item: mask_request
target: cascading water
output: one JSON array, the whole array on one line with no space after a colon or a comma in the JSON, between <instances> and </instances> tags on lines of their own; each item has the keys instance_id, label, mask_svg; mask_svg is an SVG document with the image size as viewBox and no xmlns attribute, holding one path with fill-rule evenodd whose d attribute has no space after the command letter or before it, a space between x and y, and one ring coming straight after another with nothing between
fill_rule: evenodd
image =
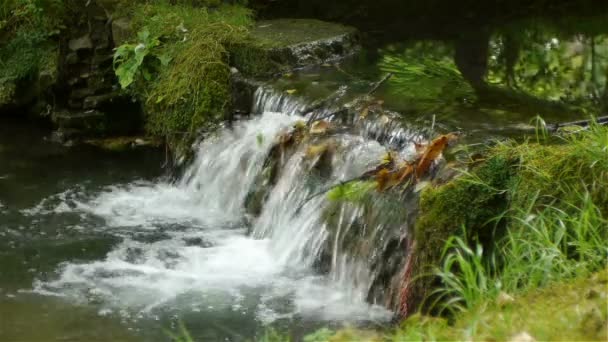
<instances>
[{"instance_id":1,"label":"cascading water","mask_svg":"<svg viewBox=\"0 0 608 342\"><path fill-rule=\"evenodd\" d=\"M281 113L289 115L298 115L303 114L302 112L306 110L307 104L286 93L283 93L271 88L263 86L259 86L255 92L254 97L252 112L257 114L270 112Z\"/></svg>"},{"instance_id":2,"label":"cascading water","mask_svg":"<svg viewBox=\"0 0 608 342\"><path fill-rule=\"evenodd\" d=\"M95 218L103 218L105 225L95 228L122 239L103 260L63 263L56 278L37 281L33 290L38 293L66 297L80 302L100 304L100 313L120 312L132 318L156 315L160 312L203 311L206 315L227 311L241 314L246 319L268 322L285 319L339 320L358 321L389 319L392 314L381 306L370 306L367 302L376 271L370 265L370 260L379 258L370 246L350 248L352 236L369 237L381 245L385 243L381 224L365 221L366 210L354 205L341 205L330 225L326 216L332 204L325 196L312 196L321 189L357 176L376 165L386 149L377 142L360 135L340 134L332 138L340 147L331 160L331 172L322 179L310 177L311 168L318 160L307 155L307 146L300 146L284 160L276 182L271 187L258 216L249 218L244 205L257 177L265 173L265 163L278 136L303 118L296 115L304 106L291 98L259 89L254 107L260 110L275 109L291 115L269 112L250 120L241 122L202 142L191 165L178 182L137 182L107 188L93 196L63 196L59 206L45 209L47 213L73 211ZM319 262L325 263L325 272L317 272Z\"/></svg>"}]
</instances>

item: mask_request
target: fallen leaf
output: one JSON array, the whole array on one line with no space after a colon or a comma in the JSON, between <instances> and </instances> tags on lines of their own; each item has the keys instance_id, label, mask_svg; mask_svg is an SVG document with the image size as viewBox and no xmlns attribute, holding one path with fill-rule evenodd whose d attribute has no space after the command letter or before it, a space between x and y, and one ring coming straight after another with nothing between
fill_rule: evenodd
<instances>
[{"instance_id":1,"label":"fallen leaf","mask_svg":"<svg viewBox=\"0 0 608 342\"><path fill-rule=\"evenodd\" d=\"M328 129L330 125L328 121L322 120L318 120L320 121L316 121L311 125L310 132L312 134L325 134Z\"/></svg>"},{"instance_id":2,"label":"fallen leaf","mask_svg":"<svg viewBox=\"0 0 608 342\"><path fill-rule=\"evenodd\" d=\"M289 89L285 91L287 92L286 93L290 94L291 95L297 92L297 89Z\"/></svg>"},{"instance_id":3,"label":"fallen leaf","mask_svg":"<svg viewBox=\"0 0 608 342\"><path fill-rule=\"evenodd\" d=\"M452 133L443 135L435 139L426 147L424 152L419 161L416 168L416 178L419 179L428 172L433 162L439 158L449 143L457 139L457 135Z\"/></svg>"}]
</instances>

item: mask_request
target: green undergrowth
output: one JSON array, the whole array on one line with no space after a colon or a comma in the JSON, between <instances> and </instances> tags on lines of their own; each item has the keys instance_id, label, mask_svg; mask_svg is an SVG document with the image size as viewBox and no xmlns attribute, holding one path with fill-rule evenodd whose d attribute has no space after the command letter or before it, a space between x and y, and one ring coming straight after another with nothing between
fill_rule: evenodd
<instances>
[{"instance_id":1,"label":"green undergrowth","mask_svg":"<svg viewBox=\"0 0 608 342\"><path fill-rule=\"evenodd\" d=\"M115 63L117 74L123 85L142 102L147 116L147 131L153 135L167 138L169 143L177 144L190 141L202 130L211 130L223 120L230 104L231 98L229 58L229 47L246 38L251 21L251 11L238 5L196 6L187 3L171 4L165 1L158 0L144 3L134 3L120 9L120 13L129 13L132 18L132 30L134 34L130 42L118 48ZM123 83L125 77L133 79ZM145 44L145 40L154 44ZM128 68L120 68L126 64Z\"/></svg>"},{"instance_id":2,"label":"green undergrowth","mask_svg":"<svg viewBox=\"0 0 608 342\"><path fill-rule=\"evenodd\" d=\"M42 70L57 70L57 44L56 39L64 24L66 9L65 1L57 0L7 0L0 3L0 106L15 101L20 83L34 79Z\"/></svg>"},{"instance_id":3,"label":"green undergrowth","mask_svg":"<svg viewBox=\"0 0 608 342\"><path fill-rule=\"evenodd\" d=\"M608 299L608 270L605 269L591 275L553 284L544 288L525 291L506 300L502 299L484 301L478 306L462 314L451 324L445 319L414 315L404 322L398 329L383 340L392 341L414 341L477 340L494 341L525 340L526 335L537 341L559 340L566 341L575 341L606 340L608 336L608 309L606 303Z\"/></svg>"},{"instance_id":4,"label":"green undergrowth","mask_svg":"<svg viewBox=\"0 0 608 342\"><path fill-rule=\"evenodd\" d=\"M590 242L592 246L601 246L599 238L608 238L605 222L608 212L608 128L597 126L584 133L572 134L564 138L542 139L521 144L511 142L499 144L488 151L486 159L473 166L469 172L446 185L425 190L422 195L420 209L421 213L416 226L416 237L418 254L418 268L424 274L430 271L426 266L439 264L442 259L442 247L451 236L459 236L471 245L479 244L490 255L496 251L498 255L507 253L498 241L507 244L508 239L527 239L533 237L555 245L562 259L548 260L552 265L572 259L588 260L595 254L593 266L582 270L588 271L599 266L596 259L606 258L606 248L586 254L585 246L576 247L573 241L564 239L570 234L579 234L573 238ZM537 286L552 279L552 272L538 276L544 280L529 281ZM539 261L543 257L527 255L533 261ZM522 279L520 285L527 285L528 279ZM569 272L558 271L558 276ZM560 234L561 241L553 234ZM500 267L501 259L495 261ZM547 265L538 266L546 270ZM512 256L502 256L506 260ZM465 234L461 233L466 226Z\"/></svg>"}]
</instances>

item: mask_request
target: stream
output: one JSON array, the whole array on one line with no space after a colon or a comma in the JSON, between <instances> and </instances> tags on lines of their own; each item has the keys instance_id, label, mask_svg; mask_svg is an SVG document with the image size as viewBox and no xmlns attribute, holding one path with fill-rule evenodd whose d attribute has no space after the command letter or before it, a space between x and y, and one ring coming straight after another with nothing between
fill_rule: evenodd
<instances>
[{"instance_id":1,"label":"stream","mask_svg":"<svg viewBox=\"0 0 608 342\"><path fill-rule=\"evenodd\" d=\"M2 126L0 149L0 162L0 251L0 340L167 340L164 330L183 323L193 336L202 340L241 340L265 334L271 328L300 335L319 326L353 324L384 324L393 315L381 306L367 304L365 300L370 280L369 267L349 260L336 251L331 273L320 276L312 267L327 237L320 215L325 199L321 196L299 208L311 191L302 180L301 150L291 158L260 216L252 222L246 218L243 203L276 136L301 118L295 115L267 112L262 115L240 123L199 144L195 159L179 180L171 181L159 174L163 158L152 152L129 152L118 156L80 147L68 148L50 144L18 124ZM385 149L378 143L355 135L340 137L346 147L331 176L333 182L351 178L372 167ZM26 143L32 146L26 153L16 148Z\"/></svg>"},{"instance_id":2,"label":"stream","mask_svg":"<svg viewBox=\"0 0 608 342\"><path fill-rule=\"evenodd\" d=\"M480 144L494 138L517 137L534 129L533 118L537 111L475 102L473 89L457 89L465 83L445 83L442 77L398 73L374 94L381 125L371 120L355 129L343 129L331 137L338 148L323 179L310 178L309 146L298 147L281 162L280 173L267 195L258 215L252 215L244 205L266 171L266 160L278 136L303 119L302 111L316 101L344 92L333 105L342 106L368 92L371 85L395 66L400 67L417 55L436 62L429 67L420 61L417 71L439 66L453 71L452 51L443 40L420 45L411 42L389 45L378 51L363 51L339 64L326 64L282 75L255 92L250 114L193 146L195 154L178 177L168 177L162 167L166 157L161 150L140 148L122 152L107 152L85 145L67 146L51 142L47 130L11 118L0 121L0 341L166 341L184 325L196 341L257 341L274 330L290 336L296 341L322 327L386 327L394 316L389 305L373 300L391 234L406 237L410 217L391 226L367 222L361 209L345 206L338 210L331 229L323 215L330 204L327 196L315 196L321 189L358 176L377 166L389 147L405 159L416 153L416 144L427 142L439 133L462 131L464 143ZM557 76L570 70L552 73L544 83L524 72L517 80L521 89L554 102L565 99L578 106L596 105L597 99L579 96L584 87L574 87ZM557 70L557 57L584 54L578 37L550 44L555 39L551 31L534 43L536 55L523 50L521 59L528 64L537 59ZM509 79L495 59L490 58L489 77L494 85ZM544 115L548 122L561 122L581 118L567 110ZM608 77L600 75L593 79L594 85L608 83ZM498 51L503 41L494 38L489 47ZM542 102L530 95L524 99L532 104ZM385 123L392 112L399 122ZM606 43L597 50L608 55ZM579 69L594 68L580 61ZM333 110L326 107L319 117Z\"/></svg>"}]
</instances>

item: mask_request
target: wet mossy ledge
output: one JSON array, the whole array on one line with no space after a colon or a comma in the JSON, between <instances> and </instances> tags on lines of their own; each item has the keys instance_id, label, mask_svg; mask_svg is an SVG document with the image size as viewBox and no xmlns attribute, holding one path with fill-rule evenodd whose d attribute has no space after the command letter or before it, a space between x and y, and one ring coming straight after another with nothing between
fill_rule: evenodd
<instances>
[{"instance_id":1,"label":"wet mossy ledge","mask_svg":"<svg viewBox=\"0 0 608 342\"><path fill-rule=\"evenodd\" d=\"M358 39L357 32L354 28L338 24L311 19L276 19L256 22L246 40L231 47L231 62L237 69L247 77L266 78L301 67L324 63L344 57L355 52L358 47Z\"/></svg>"}]
</instances>

